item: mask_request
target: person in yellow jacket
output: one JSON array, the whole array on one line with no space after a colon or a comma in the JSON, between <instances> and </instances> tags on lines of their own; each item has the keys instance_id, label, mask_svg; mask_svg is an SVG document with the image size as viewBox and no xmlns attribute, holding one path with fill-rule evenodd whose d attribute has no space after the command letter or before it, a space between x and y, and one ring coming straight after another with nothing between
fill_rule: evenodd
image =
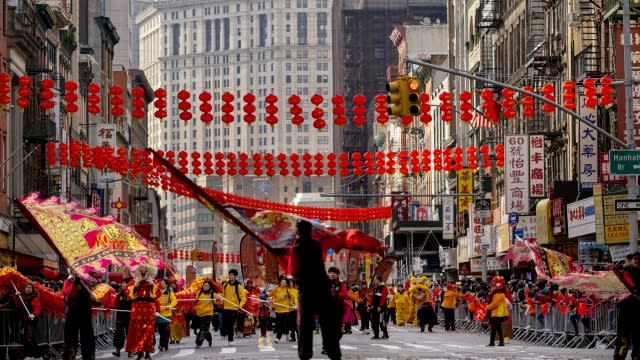
<instances>
[{"instance_id":1,"label":"person in yellow jacket","mask_svg":"<svg viewBox=\"0 0 640 360\"><path fill-rule=\"evenodd\" d=\"M242 309L246 302L246 293L243 285L237 281L238 271L235 269L230 269L228 273L228 281L222 285L223 290L222 297L224 303L222 307L222 327L228 339L228 345L233 347L234 333L234 325L236 324L239 313L244 314Z\"/></svg>"},{"instance_id":2,"label":"person in yellow jacket","mask_svg":"<svg viewBox=\"0 0 640 360\"><path fill-rule=\"evenodd\" d=\"M274 342L279 343L283 334L289 334L289 322L288 317L292 310L296 308L298 299L297 298L297 293L294 293L294 289L290 287L290 280L284 276L281 276L279 285L267 294L271 298L273 311L276 313L276 321L275 325L276 335Z\"/></svg>"},{"instance_id":3,"label":"person in yellow jacket","mask_svg":"<svg viewBox=\"0 0 640 360\"><path fill-rule=\"evenodd\" d=\"M203 283L201 290L196 296L197 302L194 309L195 311L195 318L194 322L197 327L196 338L196 348L201 347L206 338L210 348L212 344L212 336L209 330L214 312L214 303L218 297L214 290L215 288L211 281L207 281Z\"/></svg>"},{"instance_id":4,"label":"person in yellow jacket","mask_svg":"<svg viewBox=\"0 0 640 360\"><path fill-rule=\"evenodd\" d=\"M177 299L172 288L168 286L168 282L165 278L160 281L160 286L161 294L158 300L159 308L159 316L156 320L156 325L160 336L159 343L159 351L167 351L169 342L169 328L171 323L172 311L177 304Z\"/></svg>"},{"instance_id":5,"label":"person in yellow jacket","mask_svg":"<svg viewBox=\"0 0 640 360\"><path fill-rule=\"evenodd\" d=\"M181 341L184 336L185 330L185 316L183 311L176 309L174 309L172 314L170 327L169 338L169 344L177 344ZM178 293L178 288L175 279L169 279L169 285L172 289L174 293Z\"/></svg>"},{"instance_id":6,"label":"person in yellow jacket","mask_svg":"<svg viewBox=\"0 0 640 360\"><path fill-rule=\"evenodd\" d=\"M412 306L412 311L411 318L413 325L418 326L418 320L417 313L420 306L424 301L430 301L430 295L427 283L428 283L426 276L422 276L409 290L409 294Z\"/></svg>"},{"instance_id":7,"label":"person in yellow jacket","mask_svg":"<svg viewBox=\"0 0 640 360\"><path fill-rule=\"evenodd\" d=\"M399 284L395 293L392 300L392 304L394 304L396 309L395 314L395 320L397 326L404 326L407 322L411 316L412 309L410 300L407 293L404 288L404 284Z\"/></svg>"},{"instance_id":8,"label":"person in yellow jacket","mask_svg":"<svg viewBox=\"0 0 640 360\"><path fill-rule=\"evenodd\" d=\"M491 311L491 323L490 342L487 346L495 346L496 332L500 340L498 346L504 346L504 337L502 327L502 322L508 318L509 314L509 307L505 293L505 286L503 282L498 282L494 284L493 294L486 308L487 311Z\"/></svg>"},{"instance_id":9,"label":"person in yellow jacket","mask_svg":"<svg viewBox=\"0 0 640 360\"><path fill-rule=\"evenodd\" d=\"M459 298L463 298L465 294L460 293L456 290L456 286L450 283L446 285L446 290L443 294L443 298L442 302L440 306L443 310L445 323L445 331L455 331L455 310L457 307Z\"/></svg>"}]
</instances>

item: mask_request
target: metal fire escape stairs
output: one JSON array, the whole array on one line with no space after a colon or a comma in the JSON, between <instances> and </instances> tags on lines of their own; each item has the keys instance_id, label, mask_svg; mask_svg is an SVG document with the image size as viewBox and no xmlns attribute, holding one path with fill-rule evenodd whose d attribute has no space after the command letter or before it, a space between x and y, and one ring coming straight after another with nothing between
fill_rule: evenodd
<instances>
[{"instance_id":1,"label":"metal fire escape stairs","mask_svg":"<svg viewBox=\"0 0 640 360\"><path fill-rule=\"evenodd\" d=\"M597 18L596 14L600 9L597 4L590 0L578 0L578 17L580 24L580 32L581 36L582 50L579 55L581 59L584 75L599 77L601 69L601 54L599 50L600 39L600 35L597 30L595 19Z\"/></svg>"},{"instance_id":2,"label":"metal fire escape stairs","mask_svg":"<svg viewBox=\"0 0 640 360\"><path fill-rule=\"evenodd\" d=\"M477 32L480 37L481 44L480 55L480 76L484 77L491 80L497 80L497 72L495 54L495 38L497 30L502 24L503 20L502 18L503 0L482 0L476 12L476 24ZM487 84L477 84L477 88L493 87Z\"/></svg>"}]
</instances>

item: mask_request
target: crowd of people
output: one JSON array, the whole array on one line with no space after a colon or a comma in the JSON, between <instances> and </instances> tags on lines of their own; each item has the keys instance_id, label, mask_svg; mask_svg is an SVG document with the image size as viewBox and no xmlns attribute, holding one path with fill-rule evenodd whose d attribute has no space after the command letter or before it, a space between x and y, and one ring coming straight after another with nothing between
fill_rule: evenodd
<instances>
[{"instance_id":1,"label":"crowd of people","mask_svg":"<svg viewBox=\"0 0 640 360\"><path fill-rule=\"evenodd\" d=\"M206 281L193 300L189 312L179 305L175 294L180 290L175 280L156 277L155 268L140 265L131 278L127 278L120 284L110 284L118 290L115 314L114 356L119 357L124 351L129 358L150 359L155 347L164 352L193 332L196 348L214 343L214 334L225 338L228 346L233 346L235 336L267 336L271 330L276 344L282 341L298 342L299 359L312 358L313 332L322 333L322 352L332 359L341 359L339 342L343 336L353 334L356 327L361 334L373 334L372 340L389 339L388 324L419 327L420 331L432 332L442 313L444 331L456 332L456 310L462 307L468 319L484 322L491 327L489 346L505 346L503 324L514 311L525 315L528 327L537 323L544 328L551 312L566 314L576 336L580 324L587 333L592 325L592 310L595 304L607 301L614 305L609 307L609 330L618 330L614 360L624 359L631 347L633 360L640 356L640 346L631 346L640 340L637 323L640 305L636 284L640 283L640 253L629 255L625 264L618 269L632 295L620 302L586 295L575 289L562 288L550 281L507 280L497 275L488 283L477 279L466 279L455 282L434 282L423 276L393 285L384 283L382 276L375 276L370 285L366 282L350 287L340 279L340 269L333 267L325 268L319 243L311 240L309 223L298 223L299 238L295 248L298 272L292 276L281 276L276 287L256 288L252 279L239 282L237 270L231 269L223 281ZM79 350L83 359L94 359L95 343L92 321L92 309L99 305L91 290L92 284L71 275L64 283L50 282L50 286L59 286L65 296L64 359L75 359ZM30 282L22 289L0 299L0 307L14 307L20 310L20 322L23 335L22 358L39 358L35 328L42 310L36 289Z\"/></svg>"}]
</instances>

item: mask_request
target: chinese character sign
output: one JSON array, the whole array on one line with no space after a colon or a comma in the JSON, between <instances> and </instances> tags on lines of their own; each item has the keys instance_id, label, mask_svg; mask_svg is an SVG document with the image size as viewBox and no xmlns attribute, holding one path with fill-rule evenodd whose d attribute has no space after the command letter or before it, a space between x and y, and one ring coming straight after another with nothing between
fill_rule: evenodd
<instances>
[{"instance_id":1,"label":"chinese character sign","mask_svg":"<svg viewBox=\"0 0 640 360\"><path fill-rule=\"evenodd\" d=\"M457 179L458 193L473 193L473 170L469 169L464 169L457 172ZM469 208L469 204L473 201L473 196L458 196L458 211L462 213L463 212L467 212Z\"/></svg>"},{"instance_id":2,"label":"chinese character sign","mask_svg":"<svg viewBox=\"0 0 640 360\"><path fill-rule=\"evenodd\" d=\"M392 204L394 208L397 208L397 220L401 222L408 221L410 220L409 215L409 211L410 197L404 196L405 192L392 192L393 195L392 200Z\"/></svg>"},{"instance_id":3,"label":"chinese character sign","mask_svg":"<svg viewBox=\"0 0 640 360\"><path fill-rule=\"evenodd\" d=\"M470 204L469 210L470 228L468 232L469 236L468 243L468 253L469 257L476 257L481 255L482 233L482 222L480 217L475 216L474 204Z\"/></svg>"},{"instance_id":4,"label":"chinese character sign","mask_svg":"<svg viewBox=\"0 0 640 360\"><path fill-rule=\"evenodd\" d=\"M598 165L597 134L593 127L587 125L581 122L579 125L578 145L579 175L579 180L580 184L589 183L593 184L598 182ZM597 113L596 108L590 108L586 107L584 97L580 95L578 112L581 118L594 125L597 125Z\"/></svg>"},{"instance_id":5,"label":"chinese character sign","mask_svg":"<svg viewBox=\"0 0 640 360\"><path fill-rule=\"evenodd\" d=\"M115 148L116 146L116 124L97 124L96 130L97 142L99 146Z\"/></svg>"},{"instance_id":6,"label":"chinese character sign","mask_svg":"<svg viewBox=\"0 0 640 360\"><path fill-rule=\"evenodd\" d=\"M449 196L445 196L442 198L443 214L443 239L454 239L455 235L454 230L454 204L453 197Z\"/></svg>"},{"instance_id":7,"label":"chinese character sign","mask_svg":"<svg viewBox=\"0 0 640 360\"><path fill-rule=\"evenodd\" d=\"M545 184L546 184L545 177L545 163L544 140L544 135L531 135L529 138L529 155L530 177L530 181L529 194L531 198L544 198L546 193Z\"/></svg>"},{"instance_id":8,"label":"chinese character sign","mask_svg":"<svg viewBox=\"0 0 640 360\"><path fill-rule=\"evenodd\" d=\"M617 127L619 138L626 142L626 121L625 86L616 86L617 105L618 109L617 114ZM621 26L615 29L614 42L615 43L616 73L616 78L624 78L624 51L623 30ZM636 146L640 146L640 84L634 83L632 92L634 129L633 134ZM640 71L640 35L640 28L631 28L631 61L632 73L635 78Z\"/></svg>"},{"instance_id":9,"label":"chinese character sign","mask_svg":"<svg viewBox=\"0 0 640 360\"><path fill-rule=\"evenodd\" d=\"M529 212L529 194L530 174L529 170L530 166L529 151L529 137L526 135L509 135L505 137L505 165L506 171L505 175L506 189L506 206L505 213L515 212L525 214Z\"/></svg>"}]
</instances>

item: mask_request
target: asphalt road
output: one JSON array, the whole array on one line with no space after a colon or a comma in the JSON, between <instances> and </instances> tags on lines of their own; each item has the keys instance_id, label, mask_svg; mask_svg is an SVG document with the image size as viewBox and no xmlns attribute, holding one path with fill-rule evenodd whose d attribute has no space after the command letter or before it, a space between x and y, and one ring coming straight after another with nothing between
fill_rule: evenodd
<instances>
[{"instance_id":1,"label":"asphalt road","mask_svg":"<svg viewBox=\"0 0 640 360\"><path fill-rule=\"evenodd\" d=\"M419 329L412 327L393 327L389 328L390 340L371 340L371 334L367 335L357 332L343 337L341 343L343 359L377 360L388 359L505 359L519 359L523 360L544 359L563 360L576 359L612 359L612 349L566 349L536 346L520 342L512 342L503 347L487 347L488 335L459 331L447 334L441 327L435 327L433 333L420 333ZM180 344L171 345L168 352L157 352L152 355L152 359L258 359L263 360L286 359L297 359L297 348L295 342L286 342L274 343L272 332L267 338L259 339L256 335L245 338L236 338L232 347L228 346L226 339L215 335L212 348L205 345L199 349L195 349L194 336L184 338ZM321 335L314 335L314 359L328 359L321 352ZM100 359L116 358L109 352L97 352L96 357ZM122 353L121 358L126 359L126 353Z\"/></svg>"}]
</instances>

